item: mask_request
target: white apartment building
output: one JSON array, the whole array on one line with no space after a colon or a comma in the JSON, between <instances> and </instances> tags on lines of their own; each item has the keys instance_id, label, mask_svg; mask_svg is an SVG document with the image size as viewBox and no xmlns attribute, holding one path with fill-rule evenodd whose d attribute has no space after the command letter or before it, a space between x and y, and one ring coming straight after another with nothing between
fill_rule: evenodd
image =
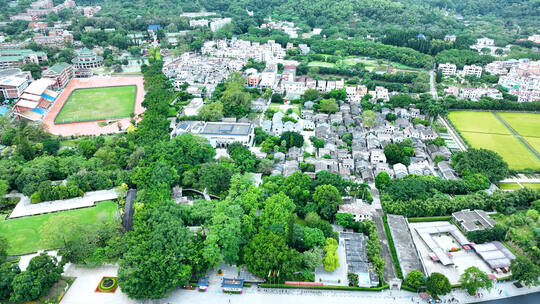
<instances>
[{"instance_id":1,"label":"white apartment building","mask_svg":"<svg viewBox=\"0 0 540 304\"><path fill-rule=\"evenodd\" d=\"M494 46L494 39L491 39L489 38L484 37L482 38L477 39L477 46L482 47L487 47Z\"/></svg>"},{"instance_id":2,"label":"white apartment building","mask_svg":"<svg viewBox=\"0 0 540 304\"><path fill-rule=\"evenodd\" d=\"M445 63L443 64L439 64L439 68L444 76L447 76L456 74L457 68L458 67L454 64L449 63Z\"/></svg>"},{"instance_id":3,"label":"white apartment building","mask_svg":"<svg viewBox=\"0 0 540 304\"><path fill-rule=\"evenodd\" d=\"M376 86L375 90L376 94L376 99L382 99L386 102L390 101L389 100L389 93L387 88L380 86Z\"/></svg>"},{"instance_id":4,"label":"white apartment building","mask_svg":"<svg viewBox=\"0 0 540 304\"><path fill-rule=\"evenodd\" d=\"M307 89L305 85L305 82L297 81L281 81L281 87L282 91L286 93L286 98L299 98L304 94Z\"/></svg>"},{"instance_id":5,"label":"white apartment building","mask_svg":"<svg viewBox=\"0 0 540 304\"><path fill-rule=\"evenodd\" d=\"M199 19L197 20L190 20L189 23L190 27L208 27L208 20L206 19Z\"/></svg>"},{"instance_id":6,"label":"white apartment building","mask_svg":"<svg viewBox=\"0 0 540 304\"><path fill-rule=\"evenodd\" d=\"M495 61L488 64L484 67L484 70L492 75L506 75L508 72L505 66L505 62L501 61Z\"/></svg>"},{"instance_id":7,"label":"white apartment building","mask_svg":"<svg viewBox=\"0 0 540 304\"><path fill-rule=\"evenodd\" d=\"M216 32L217 31L224 26L232 22L232 19L230 18L214 18L210 24L210 28L212 32Z\"/></svg>"},{"instance_id":8,"label":"white apartment building","mask_svg":"<svg viewBox=\"0 0 540 304\"><path fill-rule=\"evenodd\" d=\"M465 65L463 68L463 75L473 75L479 78L481 77L482 72L482 68L481 66L477 66L473 64L474 65Z\"/></svg>"}]
</instances>

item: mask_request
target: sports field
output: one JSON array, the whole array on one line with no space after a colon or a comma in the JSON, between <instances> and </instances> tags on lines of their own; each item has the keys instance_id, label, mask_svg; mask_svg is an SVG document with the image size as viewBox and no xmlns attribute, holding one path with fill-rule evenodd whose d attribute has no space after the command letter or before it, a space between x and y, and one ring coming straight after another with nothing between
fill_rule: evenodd
<instances>
[{"instance_id":1,"label":"sports field","mask_svg":"<svg viewBox=\"0 0 540 304\"><path fill-rule=\"evenodd\" d=\"M508 112L506 113L499 113L500 116L521 136L538 152L540 152L540 114L530 113L512 113Z\"/></svg>"},{"instance_id":2,"label":"sports field","mask_svg":"<svg viewBox=\"0 0 540 304\"><path fill-rule=\"evenodd\" d=\"M15 255L28 253L43 249L48 249L60 247L62 243L59 235L56 246L49 248L44 248L42 240L43 236L40 231L40 227L44 226L50 219L57 220L65 219L64 215L73 216L80 225L91 228L98 227L101 223L115 219L117 204L111 201L99 202L93 207L45 214L5 220L0 220L0 235L6 238L10 247L7 254Z\"/></svg>"},{"instance_id":3,"label":"sports field","mask_svg":"<svg viewBox=\"0 0 540 304\"><path fill-rule=\"evenodd\" d=\"M135 85L129 85L127 86L121 86L93 88L77 89L73 91L54 120L55 123L66 123L88 121L102 120L128 117L134 112L135 98L137 89Z\"/></svg>"},{"instance_id":4,"label":"sports field","mask_svg":"<svg viewBox=\"0 0 540 304\"><path fill-rule=\"evenodd\" d=\"M511 133L509 129L490 112L466 111L451 111L448 116L454 125L469 144L474 148L483 148L498 152L509 165L511 169L521 170L527 168L536 169L540 168L540 161Z\"/></svg>"}]
</instances>

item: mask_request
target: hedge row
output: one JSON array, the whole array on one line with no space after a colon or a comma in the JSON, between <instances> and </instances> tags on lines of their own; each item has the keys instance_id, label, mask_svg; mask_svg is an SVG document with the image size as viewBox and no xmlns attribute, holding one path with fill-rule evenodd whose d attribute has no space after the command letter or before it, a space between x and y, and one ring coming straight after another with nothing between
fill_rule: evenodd
<instances>
[{"instance_id":1,"label":"hedge row","mask_svg":"<svg viewBox=\"0 0 540 304\"><path fill-rule=\"evenodd\" d=\"M330 285L296 285L276 284L272 284L264 283L259 285L260 287L267 288L275 288L298 289L310 289L333 290L338 290L361 291L381 291L389 288L389 285L386 284L380 287L367 288L367 287L340 286Z\"/></svg>"},{"instance_id":2,"label":"hedge row","mask_svg":"<svg viewBox=\"0 0 540 304\"><path fill-rule=\"evenodd\" d=\"M425 222L444 221L449 221L453 218L450 216L435 216L431 217L416 217L408 218L408 222L410 223Z\"/></svg>"},{"instance_id":3,"label":"hedge row","mask_svg":"<svg viewBox=\"0 0 540 304\"><path fill-rule=\"evenodd\" d=\"M383 218L383 222L385 231L388 241L393 261L394 267L395 267L398 278L403 279L403 275L401 269L397 255L397 251L396 251L392 236L391 235L386 215Z\"/></svg>"},{"instance_id":4,"label":"hedge row","mask_svg":"<svg viewBox=\"0 0 540 304\"><path fill-rule=\"evenodd\" d=\"M410 287L404 283L401 286L401 290L405 290L416 293L417 291L417 289Z\"/></svg>"}]
</instances>

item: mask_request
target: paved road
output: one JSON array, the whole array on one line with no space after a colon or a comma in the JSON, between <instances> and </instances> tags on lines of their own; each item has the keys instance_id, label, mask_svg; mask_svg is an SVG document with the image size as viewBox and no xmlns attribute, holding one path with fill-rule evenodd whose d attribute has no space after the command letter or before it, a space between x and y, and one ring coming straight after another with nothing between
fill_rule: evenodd
<instances>
[{"instance_id":1,"label":"paved road","mask_svg":"<svg viewBox=\"0 0 540 304\"><path fill-rule=\"evenodd\" d=\"M433 69L429 71L430 79L430 92L436 100L437 99L439 98L437 92L435 84L434 74L434 70Z\"/></svg>"},{"instance_id":2,"label":"paved road","mask_svg":"<svg viewBox=\"0 0 540 304\"><path fill-rule=\"evenodd\" d=\"M93 206L97 202L109 200L113 200L118 198L118 192L114 189L109 190L104 190L89 192L85 193L83 197L79 197L70 199L45 202L32 204L29 198L21 194L9 194L5 197L21 197L21 200L14 209L8 218L15 218L40 214L81 208Z\"/></svg>"},{"instance_id":3,"label":"paved road","mask_svg":"<svg viewBox=\"0 0 540 304\"><path fill-rule=\"evenodd\" d=\"M540 160L540 153L533 148L527 141L523 139L523 137L516 132L497 112L492 112L499 121L504 124L519 141L539 160Z\"/></svg>"},{"instance_id":4,"label":"paved road","mask_svg":"<svg viewBox=\"0 0 540 304\"><path fill-rule=\"evenodd\" d=\"M244 288L244 293L240 295L223 294L221 291L219 278L211 279L208 291L203 293L192 290L179 289L172 291L165 299L137 301L130 299L119 289L114 293L97 293L93 291L103 276L117 276L118 266L108 265L95 268L89 268L66 264L64 273L67 276L76 277L75 281L62 300L60 304L92 304L99 303L130 304L134 303L157 304L178 304L182 303L197 304L225 304L229 303L240 304L272 304L276 303L285 304L289 303L300 304L333 304L356 303L383 304L410 303L427 303L420 300L418 294L405 291L387 290L381 292L305 290L258 289L255 285L250 288ZM473 303L522 295L527 293L540 292L540 287L516 289L509 281L495 286L490 292L482 291L483 297L479 298L468 296L463 290L455 290L450 294L442 298L449 299L455 296L462 303ZM519 303L510 301L506 303Z\"/></svg>"}]
</instances>

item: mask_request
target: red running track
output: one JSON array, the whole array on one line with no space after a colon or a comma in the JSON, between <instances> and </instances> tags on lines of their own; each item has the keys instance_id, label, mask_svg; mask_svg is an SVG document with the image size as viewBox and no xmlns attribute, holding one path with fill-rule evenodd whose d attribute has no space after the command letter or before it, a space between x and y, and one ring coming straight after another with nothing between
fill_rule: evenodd
<instances>
[{"instance_id":1,"label":"red running track","mask_svg":"<svg viewBox=\"0 0 540 304\"><path fill-rule=\"evenodd\" d=\"M142 105L145 93L144 88L144 80L142 76L113 76L111 77L97 77L77 79L73 79L70 81L49 111L43 121L43 125L47 131L53 134L63 136L101 135L121 132L118 127L118 122L124 130L130 123L131 118L115 119L111 120L113 122L103 127L98 126L98 122L108 121L104 120L86 122L78 122L62 124L55 124L54 120L73 90L84 88L92 88L131 85L137 85L137 90L134 111L136 119L138 119L138 115L142 114L145 109Z\"/></svg>"}]
</instances>

